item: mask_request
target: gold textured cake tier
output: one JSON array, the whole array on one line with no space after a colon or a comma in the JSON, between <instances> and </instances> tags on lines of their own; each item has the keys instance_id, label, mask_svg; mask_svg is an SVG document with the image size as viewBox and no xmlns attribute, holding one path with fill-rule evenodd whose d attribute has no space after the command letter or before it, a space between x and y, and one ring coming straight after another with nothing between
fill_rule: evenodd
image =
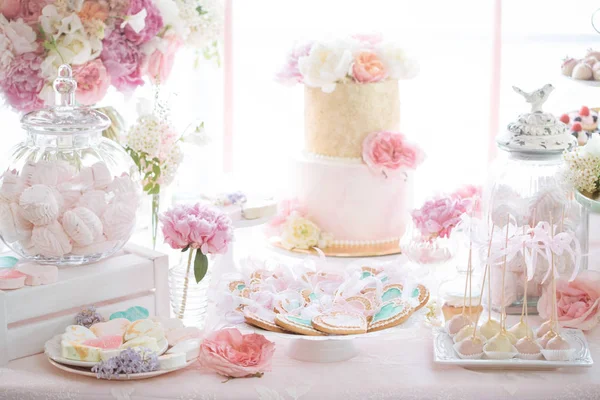
<instances>
[{"instance_id":1,"label":"gold textured cake tier","mask_svg":"<svg viewBox=\"0 0 600 400\"><path fill-rule=\"evenodd\" d=\"M337 84L335 90L331 93L325 93L319 88L305 87L305 140L306 150L312 153L335 157L356 158L362 157L362 143L366 136L373 132L386 130L399 131L400 113L400 108L398 82L394 79L382 82L369 84L359 84L353 83Z\"/></svg>"}]
</instances>

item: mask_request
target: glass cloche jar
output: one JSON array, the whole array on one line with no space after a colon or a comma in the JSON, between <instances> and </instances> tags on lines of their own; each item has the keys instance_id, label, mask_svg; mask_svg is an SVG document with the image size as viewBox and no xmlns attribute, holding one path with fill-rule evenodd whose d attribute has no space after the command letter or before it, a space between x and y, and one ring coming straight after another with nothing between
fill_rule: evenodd
<instances>
[{"instance_id":1,"label":"glass cloche jar","mask_svg":"<svg viewBox=\"0 0 600 400\"><path fill-rule=\"evenodd\" d=\"M577 145L576 138L571 135L567 127L552 114L543 112L541 108L553 89L552 85L548 85L531 93L526 93L515 87L516 92L524 96L526 100L532 107L531 112L520 115L517 120L508 125L506 134L497 139L497 144L504 152L496 168L496 172L488 199L487 209L495 227L495 236L501 236L509 214L514 218L518 227L525 225L533 226L541 221L552 221L576 232L582 247L582 254L587 254L588 234L588 216L575 200L572 190L563 183L560 174L563 162L563 153ZM504 301L507 313L521 314L525 282L525 261L520 253L507 264L504 289ZM537 313L536 305L542 290L542 281L549 266L545 259L538 259L535 275L527 284L528 306L531 313ZM502 296L502 265L494 265L491 272L491 286L492 307L496 310L500 309ZM566 255L557 259L556 265L559 273L566 274L573 270L574 265ZM581 263L585 264L585 257Z\"/></svg>"},{"instance_id":2,"label":"glass cloche jar","mask_svg":"<svg viewBox=\"0 0 600 400\"><path fill-rule=\"evenodd\" d=\"M62 65L53 86L56 93L56 106L25 114L20 122L27 133L27 139L15 147L0 184L0 236L7 246L24 258L41 264L76 265L94 262L109 256L121 249L133 233L141 191L136 167L133 161L120 145L113 141L102 137L102 131L110 125L110 120L103 114L90 108L76 106L74 96L77 84L68 65Z\"/></svg>"}]
</instances>

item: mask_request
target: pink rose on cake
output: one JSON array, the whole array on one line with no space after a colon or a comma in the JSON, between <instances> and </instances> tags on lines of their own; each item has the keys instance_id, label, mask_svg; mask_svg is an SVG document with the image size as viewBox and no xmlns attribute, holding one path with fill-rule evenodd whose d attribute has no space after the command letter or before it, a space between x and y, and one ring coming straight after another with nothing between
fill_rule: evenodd
<instances>
[{"instance_id":1,"label":"pink rose on cake","mask_svg":"<svg viewBox=\"0 0 600 400\"><path fill-rule=\"evenodd\" d=\"M565 279L559 279L556 283L556 294L558 321L561 326L566 327L584 330L589 330L593 328L598 324L600 316L600 272L592 270L586 270L580 272L576 278L570 283ZM537 306L540 316L545 319L551 318L553 293L552 295L551 285L546 285L542 295L539 300Z\"/></svg>"},{"instance_id":2,"label":"pink rose on cake","mask_svg":"<svg viewBox=\"0 0 600 400\"><path fill-rule=\"evenodd\" d=\"M387 177L389 173L400 170L404 168L414 169L424 160L424 154L419 147L407 141L402 133L385 131L374 132L367 136L363 142L362 153L363 160L372 170L382 174Z\"/></svg>"},{"instance_id":3,"label":"pink rose on cake","mask_svg":"<svg viewBox=\"0 0 600 400\"><path fill-rule=\"evenodd\" d=\"M352 67L352 74L355 80L359 83L373 83L381 81L387 78L387 72L385 67L377 54L370 51L363 51L355 57Z\"/></svg>"}]
</instances>

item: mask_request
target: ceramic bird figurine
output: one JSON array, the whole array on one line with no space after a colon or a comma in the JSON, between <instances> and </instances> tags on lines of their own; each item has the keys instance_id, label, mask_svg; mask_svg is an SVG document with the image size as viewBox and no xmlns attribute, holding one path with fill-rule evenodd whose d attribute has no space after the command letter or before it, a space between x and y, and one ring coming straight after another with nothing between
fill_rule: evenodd
<instances>
[{"instance_id":1,"label":"ceramic bird figurine","mask_svg":"<svg viewBox=\"0 0 600 400\"><path fill-rule=\"evenodd\" d=\"M517 87L513 86L513 90L525 98L526 102L531 104L531 112L542 112L542 106L548 98L550 94L554 89L553 85L547 84L540 89L534 91L530 93L528 93Z\"/></svg>"}]
</instances>

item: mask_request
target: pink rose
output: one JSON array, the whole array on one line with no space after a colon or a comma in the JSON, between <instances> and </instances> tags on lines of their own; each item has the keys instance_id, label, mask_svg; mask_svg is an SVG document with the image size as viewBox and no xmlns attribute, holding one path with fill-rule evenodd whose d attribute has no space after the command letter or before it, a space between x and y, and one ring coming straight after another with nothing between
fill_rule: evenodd
<instances>
[{"instance_id":1,"label":"pink rose","mask_svg":"<svg viewBox=\"0 0 600 400\"><path fill-rule=\"evenodd\" d=\"M472 206L471 210L476 214L480 214L482 211L482 205L483 189L481 186L473 185L464 185L455 191L451 196L461 199L470 199Z\"/></svg>"},{"instance_id":2,"label":"pink rose","mask_svg":"<svg viewBox=\"0 0 600 400\"><path fill-rule=\"evenodd\" d=\"M255 334L248 334L244 335L238 330L234 328L229 328L213 332L203 342L200 347L200 353L198 359L202 366L212 370L219 374L227 377L236 378L255 376L260 376L271 368L271 361L275 348L275 344L267 340L263 335Z\"/></svg>"},{"instance_id":3,"label":"pink rose","mask_svg":"<svg viewBox=\"0 0 600 400\"><path fill-rule=\"evenodd\" d=\"M449 237L453 229L460 221L461 215L467 212L470 202L469 200L459 199L448 197L429 200L419 209L414 210L411 214L414 223L424 236L433 239L437 237Z\"/></svg>"},{"instance_id":4,"label":"pink rose","mask_svg":"<svg viewBox=\"0 0 600 400\"><path fill-rule=\"evenodd\" d=\"M18 17L20 10L20 0L0 0L0 13L8 19L15 19Z\"/></svg>"},{"instance_id":5,"label":"pink rose","mask_svg":"<svg viewBox=\"0 0 600 400\"><path fill-rule=\"evenodd\" d=\"M403 167L411 169L415 169L424 159L424 155L420 148L405 141L405 137L402 133L383 131L381 132L374 132L367 136L363 142L362 153L363 160L372 170L385 175L390 172L399 169Z\"/></svg>"},{"instance_id":6,"label":"pink rose","mask_svg":"<svg viewBox=\"0 0 600 400\"><path fill-rule=\"evenodd\" d=\"M276 74L276 80L280 83L288 85L292 85L303 82L303 77L299 70L298 63L299 58L302 57L308 56L314 42L310 42L296 46L295 46L288 56L287 62L280 71Z\"/></svg>"},{"instance_id":7,"label":"pink rose","mask_svg":"<svg viewBox=\"0 0 600 400\"><path fill-rule=\"evenodd\" d=\"M110 78L104 65L100 59L96 59L85 64L73 67L74 76L77 81L77 85L76 98L79 103L86 105L92 105L103 99L107 92L110 85Z\"/></svg>"},{"instance_id":8,"label":"pink rose","mask_svg":"<svg viewBox=\"0 0 600 400\"><path fill-rule=\"evenodd\" d=\"M44 86L45 81L41 73L41 64L43 59L34 53L25 53L15 57L5 73L5 78L0 82L0 86L9 104L19 111L28 112L42 108L44 104L43 100L38 97Z\"/></svg>"},{"instance_id":9,"label":"pink rose","mask_svg":"<svg viewBox=\"0 0 600 400\"><path fill-rule=\"evenodd\" d=\"M381 81L387 78L387 70L377 54L369 51L365 51L358 54L355 58L352 67L352 74L355 80L360 83L372 83Z\"/></svg>"},{"instance_id":10,"label":"pink rose","mask_svg":"<svg viewBox=\"0 0 600 400\"><path fill-rule=\"evenodd\" d=\"M11 17L5 14L6 18L13 19L21 18L30 25L37 24L43 8L50 3L50 0L21 0L16 2L19 4L19 9L16 15ZM5 4L14 2L14 0L5 0ZM13 7L11 4L10 10L12 13ZM3 12L4 15L4 9Z\"/></svg>"},{"instance_id":11,"label":"pink rose","mask_svg":"<svg viewBox=\"0 0 600 400\"><path fill-rule=\"evenodd\" d=\"M591 270L586 270L580 272L573 282L568 282L564 279L560 279L556 281L556 285L557 311L559 324L564 327L574 328L584 330L589 330L593 328L598 324L600 316L600 272ZM552 314L552 294L551 285L547 284L538 302L537 308L540 316L545 319L549 319Z\"/></svg>"},{"instance_id":12,"label":"pink rose","mask_svg":"<svg viewBox=\"0 0 600 400\"><path fill-rule=\"evenodd\" d=\"M111 78L111 82L119 91L126 92L131 92L137 87L144 84L142 77L141 68L143 60L143 56L138 47L133 44L118 30L114 30L110 35L103 40L103 49L100 58L104 64Z\"/></svg>"},{"instance_id":13,"label":"pink rose","mask_svg":"<svg viewBox=\"0 0 600 400\"><path fill-rule=\"evenodd\" d=\"M138 46L147 42L151 39L154 38L163 27L163 20L157 7L153 4L152 0L130 0L129 7L126 13L129 16L134 15L145 9L147 13L145 20L145 27L138 33L135 32L133 28L128 24L125 28L125 35L129 41Z\"/></svg>"},{"instance_id":14,"label":"pink rose","mask_svg":"<svg viewBox=\"0 0 600 400\"><path fill-rule=\"evenodd\" d=\"M181 39L175 35L169 35L164 38L165 49L156 49L147 59L144 68L144 72L150 79L152 83L165 83L169 77L173 66L176 53L182 45Z\"/></svg>"}]
</instances>

